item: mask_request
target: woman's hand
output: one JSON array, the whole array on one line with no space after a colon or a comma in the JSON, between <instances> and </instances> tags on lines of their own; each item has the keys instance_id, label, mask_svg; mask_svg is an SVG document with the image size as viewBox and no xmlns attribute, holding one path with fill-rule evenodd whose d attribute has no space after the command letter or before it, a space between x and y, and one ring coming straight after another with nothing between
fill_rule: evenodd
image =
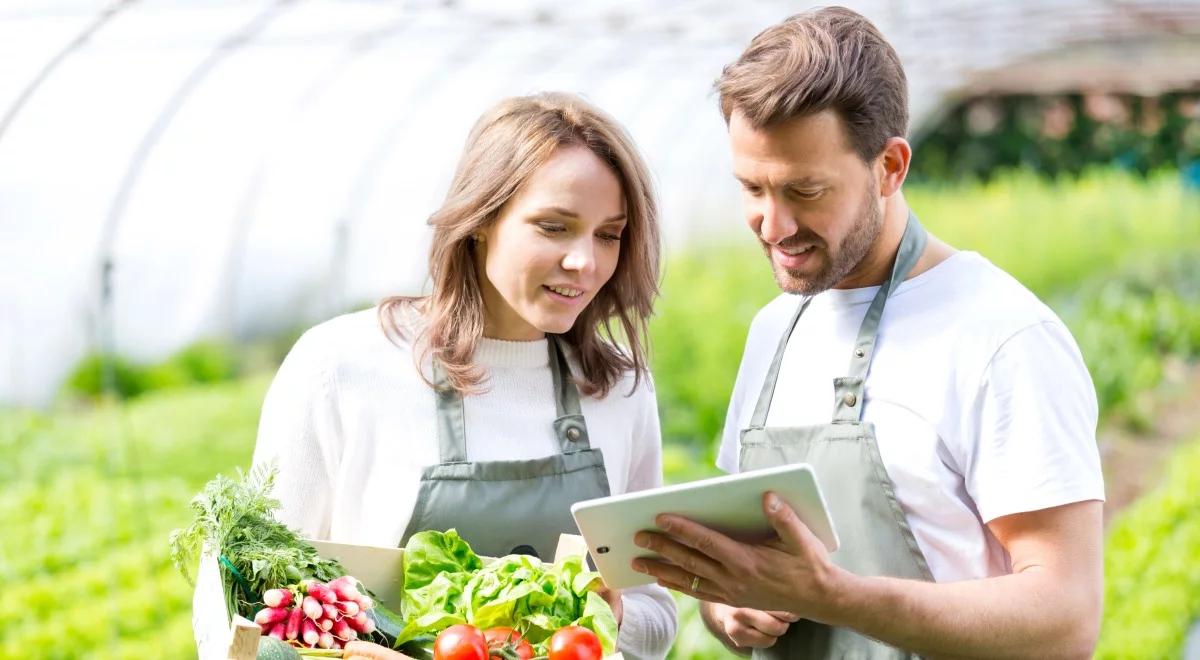
<instances>
[{"instance_id":1,"label":"woman's hand","mask_svg":"<svg viewBox=\"0 0 1200 660\"><path fill-rule=\"evenodd\" d=\"M622 595L620 590L616 590L605 587L600 587L597 592L610 606L619 627L621 623L623 615Z\"/></svg>"}]
</instances>

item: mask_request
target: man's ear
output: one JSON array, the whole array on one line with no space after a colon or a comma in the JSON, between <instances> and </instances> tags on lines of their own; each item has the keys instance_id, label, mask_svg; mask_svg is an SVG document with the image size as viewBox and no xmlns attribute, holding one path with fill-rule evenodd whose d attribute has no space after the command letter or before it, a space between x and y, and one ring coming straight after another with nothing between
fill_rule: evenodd
<instances>
[{"instance_id":1,"label":"man's ear","mask_svg":"<svg viewBox=\"0 0 1200 660\"><path fill-rule=\"evenodd\" d=\"M893 137L888 139L881 154L877 160L881 175L880 184L880 196L889 197L899 191L906 178L911 160L912 150L908 142L902 137Z\"/></svg>"}]
</instances>

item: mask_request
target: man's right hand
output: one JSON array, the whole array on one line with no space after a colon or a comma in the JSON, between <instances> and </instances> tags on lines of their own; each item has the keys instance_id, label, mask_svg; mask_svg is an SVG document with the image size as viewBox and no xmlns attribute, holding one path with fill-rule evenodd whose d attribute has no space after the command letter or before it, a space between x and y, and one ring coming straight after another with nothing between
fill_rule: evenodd
<instances>
[{"instance_id":1,"label":"man's right hand","mask_svg":"<svg viewBox=\"0 0 1200 660\"><path fill-rule=\"evenodd\" d=\"M731 650L742 655L747 655L755 648L768 648L774 645L779 637L785 634L792 623L798 620L797 616L791 613L774 611L770 612L747 608L737 608L718 603L702 602L701 607L702 618L711 632Z\"/></svg>"}]
</instances>

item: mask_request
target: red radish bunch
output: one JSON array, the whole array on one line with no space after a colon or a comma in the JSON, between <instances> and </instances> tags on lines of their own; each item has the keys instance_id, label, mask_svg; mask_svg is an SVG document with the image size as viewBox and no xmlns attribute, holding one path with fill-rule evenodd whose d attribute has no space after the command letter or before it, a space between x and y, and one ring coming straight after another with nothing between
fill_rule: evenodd
<instances>
[{"instance_id":1,"label":"red radish bunch","mask_svg":"<svg viewBox=\"0 0 1200 660\"><path fill-rule=\"evenodd\" d=\"M373 606L371 599L358 590L358 580L350 576L342 576L328 583L311 580L302 581L293 587L268 590L263 596L264 608L257 612L254 621L262 627L263 634L295 645L311 648L340 649L345 643L357 639L359 634L369 634L375 631L375 622L367 613Z\"/></svg>"}]
</instances>

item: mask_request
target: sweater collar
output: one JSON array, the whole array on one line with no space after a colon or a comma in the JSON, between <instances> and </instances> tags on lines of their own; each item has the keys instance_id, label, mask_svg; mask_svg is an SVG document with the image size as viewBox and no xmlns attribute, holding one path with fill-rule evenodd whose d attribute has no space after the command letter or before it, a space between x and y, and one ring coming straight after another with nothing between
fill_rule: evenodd
<instances>
[{"instance_id":1,"label":"sweater collar","mask_svg":"<svg viewBox=\"0 0 1200 660\"><path fill-rule=\"evenodd\" d=\"M473 360L479 364L492 367L527 368L544 368L549 366L548 340L544 338L539 340L527 341L512 341L480 337Z\"/></svg>"}]
</instances>

